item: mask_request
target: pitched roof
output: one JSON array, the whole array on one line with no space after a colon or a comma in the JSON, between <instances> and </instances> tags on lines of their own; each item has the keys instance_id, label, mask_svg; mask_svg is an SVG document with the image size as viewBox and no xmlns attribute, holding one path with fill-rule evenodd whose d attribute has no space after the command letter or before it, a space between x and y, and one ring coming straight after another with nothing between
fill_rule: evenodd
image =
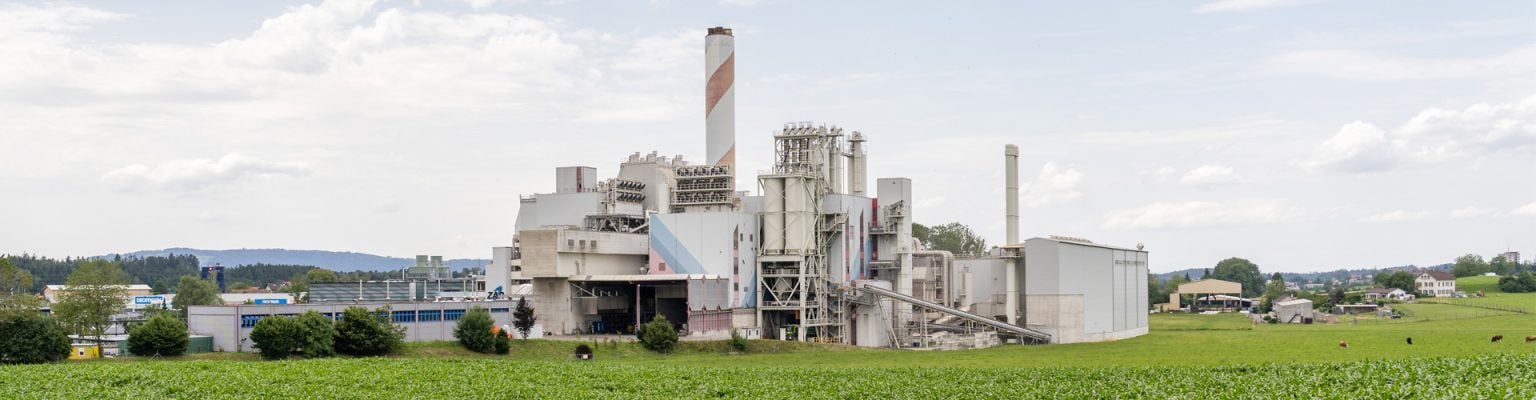
<instances>
[{"instance_id":1,"label":"pitched roof","mask_svg":"<svg viewBox=\"0 0 1536 400\"><path fill-rule=\"evenodd\" d=\"M1402 289L1390 288L1372 288L1364 290L1366 293L1383 294L1387 294L1391 293L1395 291L1399 291Z\"/></svg>"},{"instance_id":2,"label":"pitched roof","mask_svg":"<svg viewBox=\"0 0 1536 400\"><path fill-rule=\"evenodd\" d=\"M1431 277L1437 280L1446 281L1453 281L1456 279L1454 275L1446 272L1436 271L1425 271L1421 274L1427 274Z\"/></svg>"}]
</instances>

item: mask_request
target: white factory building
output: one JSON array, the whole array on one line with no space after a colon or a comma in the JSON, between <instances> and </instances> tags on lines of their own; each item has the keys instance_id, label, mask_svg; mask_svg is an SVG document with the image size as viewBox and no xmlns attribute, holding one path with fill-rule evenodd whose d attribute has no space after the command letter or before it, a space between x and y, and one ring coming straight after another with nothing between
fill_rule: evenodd
<instances>
[{"instance_id":1,"label":"white factory building","mask_svg":"<svg viewBox=\"0 0 1536 400\"><path fill-rule=\"evenodd\" d=\"M1007 150L1009 242L987 257L959 260L947 252L923 249L912 237L914 181L902 177L879 178L869 187L865 135L832 126L792 122L763 140L773 142L773 164L757 176L755 192L736 187L734 116L734 38L728 28L711 28L706 37L706 160L696 164L677 156L635 153L618 159L618 169L605 173L592 166L555 167L555 191L521 196L512 241L492 250L493 260L486 272L486 291L528 284L539 323L547 334L621 334L659 314L683 329L685 335L722 338L735 328L751 336L887 347L977 347L1004 341L1064 343L1122 339L1147 332L1147 252L1058 237L1017 240L1017 149Z\"/></svg>"}]
</instances>

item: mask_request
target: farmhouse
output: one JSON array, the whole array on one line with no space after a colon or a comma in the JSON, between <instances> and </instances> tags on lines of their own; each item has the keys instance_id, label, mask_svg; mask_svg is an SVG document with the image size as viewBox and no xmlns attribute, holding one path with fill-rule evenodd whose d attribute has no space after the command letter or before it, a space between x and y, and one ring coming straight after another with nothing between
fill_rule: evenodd
<instances>
[{"instance_id":1,"label":"farmhouse","mask_svg":"<svg viewBox=\"0 0 1536 400\"><path fill-rule=\"evenodd\" d=\"M1456 291L1456 279L1452 274L1439 271L1423 271L1418 274L1416 278L1416 282L1418 286L1418 292L1431 296L1438 297L1451 297Z\"/></svg>"},{"instance_id":2,"label":"farmhouse","mask_svg":"<svg viewBox=\"0 0 1536 400\"><path fill-rule=\"evenodd\" d=\"M1394 288L1372 288L1365 291L1362 295L1362 300L1367 302L1381 300L1406 300L1411 296L1402 289Z\"/></svg>"}]
</instances>

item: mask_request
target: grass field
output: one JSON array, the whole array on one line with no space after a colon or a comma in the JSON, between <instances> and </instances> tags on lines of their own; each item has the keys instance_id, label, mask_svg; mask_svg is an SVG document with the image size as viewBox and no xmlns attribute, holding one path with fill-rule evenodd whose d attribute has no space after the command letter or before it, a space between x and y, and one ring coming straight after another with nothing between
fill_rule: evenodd
<instances>
[{"instance_id":1,"label":"grass field","mask_svg":"<svg viewBox=\"0 0 1536 400\"><path fill-rule=\"evenodd\" d=\"M1456 279L1456 290L1463 291L1469 294L1475 293L1480 289L1487 293L1502 293L1502 290L1497 285L1499 277L1495 276L1491 277L1487 276L1476 276L1472 277L1464 277Z\"/></svg>"},{"instance_id":2,"label":"grass field","mask_svg":"<svg viewBox=\"0 0 1536 400\"><path fill-rule=\"evenodd\" d=\"M1151 314L1149 335L1114 342L1040 346L1011 345L972 351L900 351L756 340L748 354L730 355L723 342L682 341L679 351L665 356L647 352L633 343L594 342L596 362L574 362L569 357L575 342L546 340L516 341L511 357L467 353L452 342L410 344L396 356L370 359L338 359L262 362L250 354L200 354L172 360L119 359L26 366L0 366L0 398L139 397L143 398L392 397L616 397L1007 398L1053 397L1320 398L1536 398L1536 343L1523 343L1523 336L1536 334L1536 315L1473 307L1473 302L1536 308L1536 294L1499 294L1479 299L1443 299L1447 304L1401 305L1412 317L1333 324L1252 324L1242 315ZM1488 340L1495 334L1510 338L1496 344ZM1339 349L1338 341L1348 341L1349 349Z\"/></svg>"}]
</instances>

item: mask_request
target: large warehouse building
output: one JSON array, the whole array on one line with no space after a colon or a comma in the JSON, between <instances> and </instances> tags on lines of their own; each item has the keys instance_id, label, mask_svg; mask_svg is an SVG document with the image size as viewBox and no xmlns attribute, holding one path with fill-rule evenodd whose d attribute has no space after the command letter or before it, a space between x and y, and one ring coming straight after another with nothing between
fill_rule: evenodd
<instances>
[{"instance_id":1,"label":"large warehouse building","mask_svg":"<svg viewBox=\"0 0 1536 400\"><path fill-rule=\"evenodd\" d=\"M912 236L914 182L903 177L881 178L868 188L866 136L833 126L791 122L771 136L773 165L757 176L757 193L738 190L734 126L734 37L728 28L711 28L706 37L706 160L698 165L676 157L636 153L620 160L617 171L602 179L597 168L586 166L557 167L555 192L522 196L511 245L492 248L493 260L486 273L486 290L530 283L539 324L550 334L617 334L661 314L692 336L723 337L735 328L757 337L895 347L973 347L1008 341L1062 343L1118 339L1146 333L1146 252L1057 237L1017 241L1017 149L1010 145L1006 152L1009 241L988 257L958 260L950 252L925 250Z\"/></svg>"}]
</instances>

